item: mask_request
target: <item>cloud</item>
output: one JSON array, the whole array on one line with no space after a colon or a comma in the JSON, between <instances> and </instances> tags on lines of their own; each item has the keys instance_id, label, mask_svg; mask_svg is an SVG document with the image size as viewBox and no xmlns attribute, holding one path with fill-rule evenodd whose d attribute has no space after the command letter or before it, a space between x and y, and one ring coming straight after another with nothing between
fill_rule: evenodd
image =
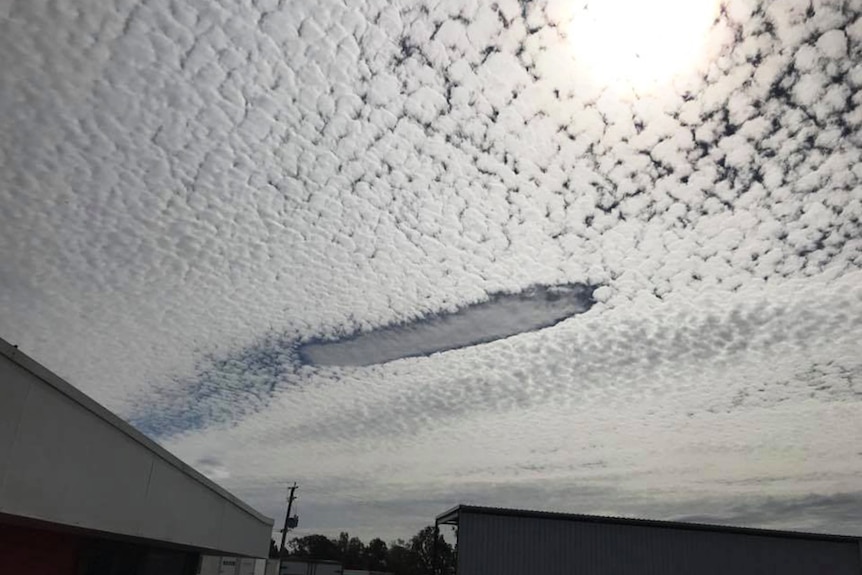
<instances>
[{"instance_id":1,"label":"cloud","mask_svg":"<svg viewBox=\"0 0 862 575\"><path fill-rule=\"evenodd\" d=\"M227 479L230 477L230 473L215 457L204 457L197 460L194 464L195 469L196 469L212 480L219 482Z\"/></svg>"},{"instance_id":2,"label":"cloud","mask_svg":"<svg viewBox=\"0 0 862 575\"><path fill-rule=\"evenodd\" d=\"M296 342L281 336L269 335L252 345L226 355L208 357L198 366L195 374L186 378L167 381L148 393L138 396L128 420L139 429L154 437L163 438L179 432L203 428L208 425L235 421L266 406L276 387L299 383L297 372L300 366L295 353Z\"/></svg>"},{"instance_id":3,"label":"cloud","mask_svg":"<svg viewBox=\"0 0 862 575\"><path fill-rule=\"evenodd\" d=\"M745 498L733 520L767 523L789 515L754 496L809 505L808 525L851 529L839 511L858 493L860 397L862 222L861 8L857 2L729 0L706 36L702 58L659 90L639 98L622 97L588 74L573 56L566 35L571 6L565 2L420 2L407 6L303 2L94 4L81 11L21 0L3 9L0 48L7 59L0 105L0 334L193 462L217 461L229 486L275 514L286 477L307 485L304 503L343 528L384 529L395 505L410 510L411 523L451 496L535 492L523 505L626 513L715 517ZM537 286L597 285L589 310L543 329L442 353L433 339L459 316L403 331L393 329ZM470 314L456 346L533 327L537 308L516 298L496 302L527 317L494 330ZM333 505L355 510L359 498L380 502L380 515L336 520ZM334 351L348 348L391 363L356 366ZM298 346L313 342L319 365L302 364ZM570 485L594 485L589 500L575 499Z\"/></svg>"},{"instance_id":4,"label":"cloud","mask_svg":"<svg viewBox=\"0 0 862 575\"><path fill-rule=\"evenodd\" d=\"M131 418L133 424L150 435L163 438L172 434L205 427L210 424L234 421L267 405L277 388L295 387L304 383L303 366L367 366L410 357L423 356L476 345L552 326L572 316L586 311L594 304L592 287L580 285L557 286L533 286L518 294L494 293L486 300L446 314L436 314L416 319L412 323L386 326L370 332L354 334L329 342L312 338L310 343L280 335L270 335L248 347L223 357L211 357L192 379L173 382L160 392L157 406L143 397Z\"/></svg>"},{"instance_id":5,"label":"cloud","mask_svg":"<svg viewBox=\"0 0 862 575\"><path fill-rule=\"evenodd\" d=\"M304 343L298 347L298 355L304 363L320 366L366 366L411 357L423 356L486 343L511 336L552 326L574 315L587 311L594 302L592 296L593 288L581 285L564 285L560 286L533 286L518 294L494 293L485 301L473 304L452 313L420 318L408 324L383 327L370 332L355 334L332 341Z\"/></svg>"},{"instance_id":6,"label":"cloud","mask_svg":"<svg viewBox=\"0 0 862 575\"><path fill-rule=\"evenodd\" d=\"M798 529L809 529L821 532L833 533L856 532L859 519L858 505L862 500L862 491L830 495L814 494L799 497L785 498L765 497L731 505L721 511L715 510L713 514L704 516L690 515L681 516L679 520L696 522L715 521L718 516L723 523L731 525L743 525L755 523L761 523L779 528Z\"/></svg>"}]
</instances>

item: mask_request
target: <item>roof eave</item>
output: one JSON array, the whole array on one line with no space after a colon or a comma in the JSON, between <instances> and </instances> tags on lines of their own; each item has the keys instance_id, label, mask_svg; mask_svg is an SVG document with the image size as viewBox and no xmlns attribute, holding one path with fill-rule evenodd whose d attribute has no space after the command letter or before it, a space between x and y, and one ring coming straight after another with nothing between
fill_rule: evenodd
<instances>
[{"instance_id":1,"label":"roof eave","mask_svg":"<svg viewBox=\"0 0 862 575\"><path fill-rule=\"evenodd\" d=\"M435 521L435 525L448 524L457 525L461 508L465 506L459 504L437 516Z\"/></svg>"}]
</instances>

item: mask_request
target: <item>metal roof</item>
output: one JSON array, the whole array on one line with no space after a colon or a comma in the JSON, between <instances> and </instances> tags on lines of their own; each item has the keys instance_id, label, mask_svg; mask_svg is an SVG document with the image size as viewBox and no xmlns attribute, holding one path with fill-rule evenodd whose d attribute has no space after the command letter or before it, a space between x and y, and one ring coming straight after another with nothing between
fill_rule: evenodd
<instances>
[{"instance_id":1,"label":"metal roof","mask_svg":"<svg viewBox=\"0 0 862 575\"><path fill-rule=\"evenodd\" d=\"M477 506L460 504L437 516L436 524L457 524L461 513L504 516L509 517L581 522L637 526L695 531L705 531L773 537L834 541L849 541L862 543L862 536L855 536L766 529L674 521L602 516L531 510L524 510Z\"/></svg>"}]
</instances>

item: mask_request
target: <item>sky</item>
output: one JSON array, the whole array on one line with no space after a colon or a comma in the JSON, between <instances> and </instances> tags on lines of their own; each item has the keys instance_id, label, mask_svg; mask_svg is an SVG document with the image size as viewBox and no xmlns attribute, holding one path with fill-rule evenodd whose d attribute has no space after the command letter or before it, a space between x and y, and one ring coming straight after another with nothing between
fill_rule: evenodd
<instances>
[{"instance_id":1,"label":"sky","mask_svg":"<svg viewBox=\"0 0 862 575\"><path fill-rule=\"evenodd\" d=\"M280 523L288 482L298 481L299 534L351 532L366 539L408 537L457 503L862 534L862 23L862 1L667 1L649 9L576 1L305 2L284 0L11 0L0 6L0 335Z\"/></svg>"}]
</instances>

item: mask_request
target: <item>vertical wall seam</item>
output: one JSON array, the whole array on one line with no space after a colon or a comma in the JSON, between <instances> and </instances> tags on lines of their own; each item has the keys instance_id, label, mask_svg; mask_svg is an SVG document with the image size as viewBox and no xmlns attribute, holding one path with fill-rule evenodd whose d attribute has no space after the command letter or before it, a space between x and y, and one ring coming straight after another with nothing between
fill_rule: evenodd
<instances>
[{"instance_id":1,"label":"vertical wall seam","mask_svg":"<svg viewBox=\"0 0 862 575\"><path fill-rule=\"evenodd\" d=\"M150 468L148 474L143 500L144 509L148 506L148 502L150 490L150 487L154 471L156 456L151 454L150 458L151 460ZM135 531L137 534L141 534L142 528L142 523L145 513L140 513Z\"/></svg>"}]
</instances>

